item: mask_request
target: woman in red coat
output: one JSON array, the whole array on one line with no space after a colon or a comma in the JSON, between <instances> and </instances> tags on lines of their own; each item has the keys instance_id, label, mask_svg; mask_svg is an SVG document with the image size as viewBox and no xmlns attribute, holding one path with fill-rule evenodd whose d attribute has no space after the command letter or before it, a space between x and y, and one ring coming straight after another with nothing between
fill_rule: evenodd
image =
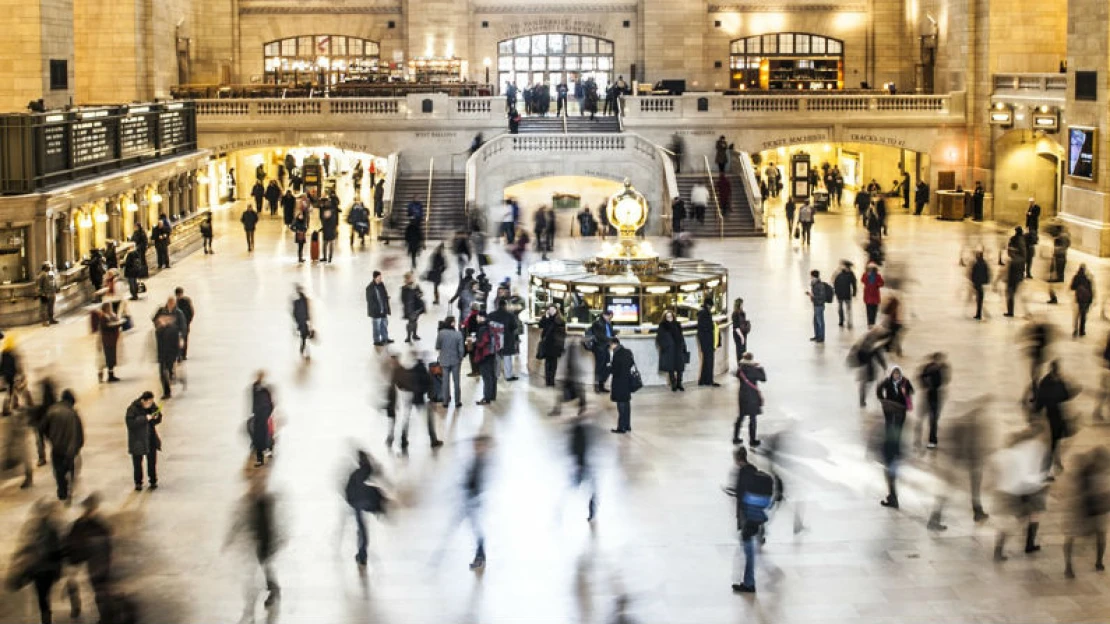
<instances>
[{"instance_id":1,"label":"woman in red coat","mask_svg":"<svg viewBox=\"0 0 1110 624\"><path fill-rule=\"evenodd\" d=\"M879 274L877 265L873 263L868 265L867 270L861 278L861 282L863 285L863 301L866 307L867 323L869 329L875 325L878 311L881 300L881 295L880 290L884 285L884 281L881 275Z\"/></svg>"}]
</instances>

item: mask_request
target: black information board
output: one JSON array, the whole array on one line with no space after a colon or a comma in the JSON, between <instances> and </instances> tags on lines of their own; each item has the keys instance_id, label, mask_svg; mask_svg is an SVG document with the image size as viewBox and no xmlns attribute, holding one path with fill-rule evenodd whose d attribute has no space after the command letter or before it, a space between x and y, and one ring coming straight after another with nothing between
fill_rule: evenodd
<instances>
[{"instance_id":1,"label":"black information board","mask_svg":"<svg viewBox=\"0 0 1110 624\"><path fill-rule=\"evenodd\" d=\"M178 147L191 143L190 138L189 125L185 109L179 109L159 113L159 147L163 152L172 151Z\"/></svg>"},{"instance_id":2,"label":"black information board","mask_svg":"<svg viewBox=\"0 0 1110 624\"><path fill-rule=\"evenodd\" d=\"M155 116L144 114L124 117L120 119L120 144L121 158L129 158L153 154L156 148L155 141Z\"/></svg>"},{"instance_id":3,"label":"black information board","mask_svg":"<svg viewBox=\"0 0 1110 624\"><path fill-rule=\"evenodd\" d=\"M46 174L62 171L68 168L67 157L69 140L68 123L58 123L51 125L46 125L41 128L42 150L42 166Z\"/></svg>"},{"instance_id":4,"label":"black information board","mask_svg":"<svg viewBox=\"0 0 1110 624\"><path fill-rule=\"evenodd\" d=\"M72 154L73 166L76 168L113 160L115 156L115 147L117 126L101 119L79 120L72 125Z\"/></svg>"}]
</instances>

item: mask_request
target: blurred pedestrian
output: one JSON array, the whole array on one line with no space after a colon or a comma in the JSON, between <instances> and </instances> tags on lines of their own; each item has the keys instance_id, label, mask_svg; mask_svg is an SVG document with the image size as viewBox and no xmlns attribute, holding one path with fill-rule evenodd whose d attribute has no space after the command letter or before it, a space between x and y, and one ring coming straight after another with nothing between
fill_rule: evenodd
<instances>
[{"instance_id":1,"label":"blurred pedestrian","mask_svg":"<svg viewBox=\"0 0 1110 624\"><path fill-rule=\"evenodd\" d=\"M10 405L12 412L11 417L6 419L4 426L3 446L0 452L0 470L4 473L22 468L23 478L20 489L31 488L33 480L33 471L30 453L28 451L28 434L36 420L35 415L38 409L34 404L24 375L20 373L16 378L11 392L12 398Z\"/></svg>"},{"instance_id":2,"label":"blurred pedestrian","mask_svg":"<svg viewBox=\"0 0 1110 624\"><path fill-rule=\"evenodd\" d=\"M442 282L444 274L447 268L447 263L445 255L444 245L441 241L435 248L430 256L428 268L423 277L423 279L432 283L433 287L433 305L440 305L440 297L439 288Z\"/></svg>"},{"instance_id":3,"label":"blurred pedestrian","mask_svg":"<svg viewBox=\"0 0 1110 624\"><path fill-rule=\"evenodd\" d=\"M982 320L982 316L985 286L989 284L991 280L991 273L988 265L981 250L975 251L975 259L969 272L969 278L975 295L976 311L974 318L977 320Z\"/></svg>"},{"instance_id":4,"label":"blurred pedestrian","mask_svg":"<svg viewBox=\"0 0 1110 624\"><path fill-rule=\"evenodd\" d=\"M66 389L62 393L59 401L52 404L46 412L42 424L43 436L51 445L51 461L57 488L57 498L62 501L69 500L73 480L75 476L76 461L84 444L84 431L82 421L75 409L76 400L72 390Z\"/></svg>"},{"instance_id":5,"label":"blurred pedestrian","mask_svg":"<svg viewBox=\"0 0 1110 624\"><path fill-rule=\"evenodd\" d=\"M811 241L811 232L814 222L814 210L811 202L807 202L802 204L801 208L798 212L798 220L801 231L801 245L808 247Z\"/></svg>"},{"instance_id":6,"label":"blurred pedestrian","mask_svg":"<svg viewBox=\"0 0 1110 624\"><path fill-rule=\"evenodd\" d=\"M852 329L852 301L857 294L857 281L850 261L842 259L840 267L833 279L833 287L837 302L838 310L838 326Z\"/></svg>"},{"instance_id":7,"label":"blurred pedestrian","mask_svg":"<svg viewBox=\"0 0 1110 624\"><path fill-rule=\"evenodd\" d=\"M267 594L263 604L268 609L274 606L280 598L281 590L274 572L273 559L281 545L276 509L277 503L275 496L267 490L268 471L254 471L247 476L248 491L238 505L232 525L223 545L225 549L241 535L246 535L255 557L264 575ZM244 621L253 621L256 596L253 590L248 594L249 598L244 608Z\"/></svg>"},{"instance_id":8,"label":"blurred pedestrian","mask_svg":"<svg viewBox=\"0 0 1110 624\"><path fill-rule=\"evenodd\" d=\"M81 502L82 513L73 523L63 542L63 549L67 562L76 565L85 564L101 624L113 624L134 621L127 619L135 614L126 612L128 602L113 594L111 569L113 548L111 526L100 512L100 495L93 492Z\"/></svg>"},{"instance_id":9,"label":"blurred pedestrian","mask_svg":"<svg viewBox=\"0 0 1110 624\"><path fill-rule=\"evenodd\" d=\"M259 217L260 207L257 212L248 206L241 215L240 220L243 226L247 242L248 252L253 252L254 248L255 231ZM260 199L256 198L256 202L260 204Z\"/></svg>"},{"instance_id":10,"label":"blurred pedestrian","mask_svg":"<svg viewBox=\"0 0 1110 624\"><path fill-rule=\"evenodd\" d=\"M699 224L703 224L705 220L705 215L710 198L708 188L703 184L697 182L690 192L690 199L694 212L694 217Z\"/></svg>"},{"instance_id":11,"label":"blurred pedestrian","mask_svg":"<svg viewBox=\"0 0 1110 624\"><path fill-rule=\"evenodd\" d=\"M29 584L35 585L41 624L52 624L51 590L61 577L63 556L60 514L59 505L55 502L43 499L34 503L30 516L21 529L8 571L7 584L12 591L21 589Z\"/></svg>"},{"instance_id":12,"label":"blurred pedestrian","mask_svg":"<svg viewBox=\"0 0 1110 624\"><path fill-rule=\"evenodd\" d=\"M733 311L730 318L734 343L736 361L740 362L748 347L748 336L751 330L751 324L744 309L744 301L741 297L734 300Z\"/></svg>"},{"instance_id":13,"label":"blurred pedestrian","mask_svg":"<svg viewBox=\"0 0 1110 624\"><path fill-rule=\"evenodd\" d=\"M149 481L149 490L158 489L157 464L157 453L161 448L161 441L155 427L161 423L163 418L161 407L155 404L153 392L145 391L126 410L125 419L128 443L128 451L132 458L135 491L141 491L143 487L142 470L144 457L147 462L147 474Z\"/></svg>"},{"instance_id":14,"label":"blurred pedestrian","mask_svg":"<svg viewBox=\"0 0 1110 624\"><path fill-rule=\"evenodd\" d=\"M175 379L177 362L180 356L183 337L181 328L184 324L184 315L177 309L175 300L171 297L165 307L159 309L153 318L159 374L161 384L163 400L172 398L171 385Z\"/></svg>"},{"instance_id":15,"label":"blurred pedestrian","mask_svg":"<svg viewBox=\"0 0 1110 624\"><path fill-rule=\"evenodd\" d=\"M59 323L54 316L54 310L59 288L58 280L52 266L49 262L44 262L36 279L36 285L37 293L40 303L40 307L44 325L50 325Z\"/></svg>"},{"instance_id":16,"label":"blurred pedestrian","mask_svg":"<svg viewBox=\"0 0 1110 624\"><path fill-rule=\"evenodd\" d=\"M1053 285L1057 283L1063 283L1065 279L1065 275L1067 260L1067 253L1070 246L1070 237L1067 230L1064 226L1058 225L1053 238L1053 245L1052 268L1049 280L1049 304L1056 304L1058 300Z\"/></svg>"},{"instance_id":17,"label":"blurred pedestrian","mask_svg":"<svg viewBox=\"0 0 1110 624\"><path fill-rule=\"evenodd\" d=\"M401 436L400 447L402 454L407 453L409 444L408 431L413 411L424 412L430 446L433 450L440 447L444 444L438 439L435 428L435 413L427 407L427 397L430 390L432 381L426 365L421 358L416 357L410 367L402 366L399 361L393 369L392 382L397 391L395 400L400 402L403 398L401 418ZM390 429L387 439L387 447L392 447L396 418L391 418Z\"/></svg>"},{"instance_id":18,"label":"blurred pedestrian","mask_svg":"<svg viewBox=\"0 0 1110 624\"><path fill-rule=\"evenodd\" d=\"M410 344L421 339L417 333L418 318L426 312L426 306L423 299L423 293L415 279L413 272L405 272L403 285L401 289L400 298L402 305L402 313L406 323L406 336L405 343Z\"/></svg>"},{"instance_id":19,"label":"blurred pedestrian","mask_svg":"<svg viewBox=\"0 0 1110 624\"><path fill-rule=\"evenodd\" d=\"M1104 559L1107 543L1107 517L1110 511L1110 454L1105 447L1101 446L1090 450L1077 459L1071 499L1071 521L1063 547L1065 562L1065 577L1075 578L1072 561L1072 555L1075 538L1093 536L1096 544L1095 570L1101 572L1105 570Z\"/></svg>"},{"instance_id":20,"label":"blurred pedestrian","mask_svg":"<svg viewBox=\"0 0 1110 624\"><path fill-rule=\"evenodd\" d=\"M272 451L274 443L274 429L273 416L275 405L271 390L265 383L265 371L258 371L256 378L251 387L251 415L247 422L247 428L255 458L255 467L262 467L265 462L265 454Z\"/></svg>"},{"instance_id":21,"label":"blurred pedestrian","mask_svg":"<svg viewBox=\"0 0 1110 624\"><path fill-rule=\"evenodd\" d=\"M1047 474L1043 467L1043 459L1047 450L1042 440L1042 427L1034 426L1013 435L1009 443L994 455L994 481L997 491L998 507L1014 519L1019 527L1024 524L1026 536L1025 553L1032 554L1040 550L1041 546L1035 542L1039 527L1038 514L1045 510L1046 478ZM1006 561L1005 544L1008 534L1006 526L1001 524L995 543L994 559L998 562Z\"/></svg>"},{"instance_id":22,"label":"blurred pedestrian","mask_svg":"<svg viewBox=\"0 0 1110 624\"><path fill-rule=\"evenodd\" d=\"M970 488L970 497L974 521L979 524L990 517L984 510L981 498L981 489L985 461L989 454L992 436L989 419L985 416L990 397L986 395L976 399L966 414L953 420L946 426L944 447L948 454L947 459L938 463L938 469L945 481L939 494L928 522L928 528L932 530L947 530L942 520L943 509L947 501L946 488L955 486L958 476L966 469Z\"/></svg>"},{"instance_id":23,"label":"blurred pedestrian","mask_svg":"<svg viewBox=\"0 0 1110 624\"><path fill-rule=\"evenodd\" d=\"M1063 472L1063 464L1060 457L1060 444L1062 440L1074 434L1073 426L1064 411L1064 404L1077 396L1078 391L1065 382L1059 372L1059 360L1054 360L1049 363L1049 371L1036 386L1034 409L1035 413L1043 410L1049 427L1050 447L1044 459L1043 469L1049 480L1053 479L1051 468L1055 467L1057 472Z\"/></svg>"},{"instance_id":24,"label":"blurred pedestrian","mask_svg":"<svg viewBox=\"0 0 1110 624\"><path fill-rule=\"evenodd\" d=\"M181 329L182 336L181 359L187 361L187 353L191 326L196 314L192 299L186 295L183 288L179 286L175 288L175 294L176 308L182 313L184 320L184 325Z\"/></svg>"},{"instance_id":25,"label":"blurred pedestrian","mask_svg":"<svg viewBox=\"0 0 1110 624\"><path fill-rule=\"evenodd\" d=\"M213 243L213 230L212 215L209 211L199 227L203 244L203 250L205 254L214 254Z\"/></svg>"},{"instance_id":26,"label":"blurred pedestrian","mask_svg":"<svg viewBox=\"0 0 1110 624\"><path fill-rule=\"evenodd\" d=\"M302 287L298 285L295 290L295 294L292 306L292 318L300 341L299 346L299 352L301 356L307 360L310 356L308 348L308 343L309 339L314 337L314 331L312 327L310 302Z\"/></svg>"},{"instance_id":27,"label":"blurred pedestrian","mask_svg":"<svg viewBox=\"0 0 1110 624\"><path fill-rule=\"evenodd\" d=\"M860 407L866 407L867 390L869 385L877 379L877 371L886 369L886 364L882 351L889 336L888 331L880 325L869 330L857 344L852 347L848 357L848 362L851 367L858 367L860 370L858 375Z\"/></svg>"},{"instance_id":28,"label":"blurred pedestrian","mask_svg":"<svg viewBox=\"0 0 1110 624\"><path fill-rule=\"evenodd\" d=\"M598 487L593 468L593 450L597 436L596 430L589 417L584 410L580 410L571 420L568 428L569 440L569 449L572 462L572 482L574 486L579 488L586 487L589 493L587 522L593 522L596 516Z\"/></svg>"},{"instance_id":29,"label":"blurred pedestrian","mask_svg":"<svg viewBox=\"0 0 1110 624\"><path fill-rule=\"evenodd\" d=\"M663 312L663 318L658 325L655 342L659 353L658 358L659 371L667 373L669 386L672 392L684 391L683 378L685 367L690 355L681 325L676 320L673 310L668 309ZM599 368L603 368L607 379L609 372L609 355L608 344L610 336L596 341L595 353L595 371ZM604 384L600 383L596 388L598 392L605 391ZM604 358L598 359L598 354Z\"/></svg>"},{"instance_id":30,"label":"blurred pedestrian","mask_svg":"<svg viewBox=\"0 0 1110 624\"><path fill-rule=\"evenodd\" d=\"M424 225L422 221L411 220L406 227L404 233L407 254L409 254L412 270L416 270L418 259L424 247Z\"/></svg>"},{"instance_id":31,"label":"blurred pedestrian","mask_svg":"<svg viewBox=\"0 0 1110 624\"><path fill-rule=\"evenodd\" d=\"M733 452L735 470L731 486L727 491L735 497L736 501L735 513L740 542L745 556L743 575L740 583L733 583L731 587L734 593L756 593L755 581L756 541L768 519L768 511L774 502L774 479L748 462L748 451L742 446L737 446Z\"/></svg>"},{"instance_id":32,"label":"blurred pedestrian","mask_svg":"<svg viewBox=\"0 0 1110 624\"><path fill-rule=\"evenodd\" d=\"M938 423L944 394L943 390L949 379L950 370L945 353L935 352L929 356L929 361L919 370L919 379L925 391L924 409L926 413L928 424L928 437L927 448L932 449L937 448L938 440ZM921 425L924 419L919 419L915 441L919 446L921 437Z\"/></svg>"},{"instance_id":33,"label":"blurred pedestrian","mask_svg":"<svg viewBox=\"0 0 1110 624\"><path fill-rule=\"evenodd\" d=\"M606 309L586 331L583 344L592 354L594 358L594 380L595 392L604 393L610 391L605 386L610 374L609 367L609 340L618 334L612 323L614 314L611 309ZM675 387L672 378L672 389ZM668 312L664 312L665 318Z\"/></svg>"},{"instance_id":34,"label":"blurred pedestrian","mask_svg":"<svg viewBox=\"0 0 1110 624\"><path fill-rule=\"evenodd\" d=\"M1073 322L1073 337L1082 337L1086 335L1086 323L1089 310L1094 300L1094 286L1085 264L1081 264L1078 270L1071 281L1070 288L1074 293L1076 306L1076 311Z\"/></svg>"},{"instance_id":35,"label":"blurred pedestrian","mask_svg":"<svg viewBox=\"0 0 1110 624\"><path fill-rule=\"evenodd\" d=\"M743 443L739 434L744 418L748 417L749 446L753 448L759 447L761 443L757 436L757 416L762 413L764 401L762 393L758 387L758 383L767 381L766 373L762 366L755 361L752 352L745 352L738 366L737 376L740 381L739 396L739 411L733 430L732 445L739 445Z\"/></svg>"},{"instance_id":36,"label":"blurred pedestrian","mask_svg":"<svg viewBox=\"0 0 1110 624\"><path fill-rule=\"evenodd\" d=\"M368 535L363 513L385 516L388 500L382 486L385 480L381 466L365 451L359 450L357 454L357 466L348 477L344 490L345 500L351 508L356 522L358 550L354 559L359 566L366 566L368 557Z\"/></svg>"}]
</instances>

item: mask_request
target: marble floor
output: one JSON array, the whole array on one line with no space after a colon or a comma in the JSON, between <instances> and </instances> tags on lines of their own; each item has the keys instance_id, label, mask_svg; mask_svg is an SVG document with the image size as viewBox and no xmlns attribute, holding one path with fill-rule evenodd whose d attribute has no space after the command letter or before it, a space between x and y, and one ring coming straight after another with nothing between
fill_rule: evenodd
<instances>
[{"instance_id":1,"label":"marble floor","mask_svg":"<svg viewBox=\"0 0 1110 624\"><path fill-rule=\"evenodd\" d=\"M15 331L32 377L50 373L75 391L88 436L76 498L98 490L114 523L122 583L141 604L145 622L180 623L266 620L285 623L539 623L892 622L1110 622L1110 577L1093 572L1093 545L1077 549L1077 580L1064 579L1061 549L1065 524L1063 494L1055 486L1042 526L1044 551L995 565L990 551L1002 514L976 526L959 480L943 534L926 531L926 519L940 485L935 469L947 461L944 452L914 457L903 470L902 510L882 509L883 476L864 443L878 410L858 408L854 372L844 364L850 346L861 334L863 306L856 307L856 331L838 330L831 310L828 343L809 343L811 310L804 293L810 268L831 272L841 258L862 259L861 232L851 216L820 214L811 249L799 250L779 218L768 239L700 242L694 254L730 267L730 297L744 297L753 327L750 348L767 369L765 435L793 426L807 444L787 476L793 494L771 522L757 572L758 595L737 597L729 589L737 548L732 502L722 491L731 467L730 440L738 383L730 377L717 389L690 388L684 395L647 389L633 399L634 434L601 437L596 460L601 495L598 521L587 525L585 495L571 488L564 423L545 416L555 397L524 380L504 387L495 406L475 407L476 380L464 378L465 407L436 415L448 445L433 454L418 424L409 457L387 454L380 356L373 353L363 291L373 269L383 267L394 294L406 261L398 245L352 250L342 241L334 265L297 265L293 243L272 220L262 221L256 254L248 258L234 209L220 213L216 255L195 254L149 280L150 296L132 308L139 325L126 336L120 384L97 385L94 346L85 315L70 315L59 326ZM948 352L954 372L947 415L958 414L974 396L991 394L990 416L999 435L1023 422L1018 400L1028 371L1018 344L1024 320L1003 318L1000 295L988 295L989 321L972 322L959 255L977 243L996 249L1003 237L992 227L895 214L890 221L890 274L901 276L909 311L903 365L914 372L930 351ZM274 568L284 591L279 605L267 615L257 594L263 580L241 543L224 546L235 504L245 490L247 389L257 369L266 369L275 390L279 429L270 485L278 497L283 546ZM129 402L158 383L146 317L179 284L193 297L197 309L187 369L188 386L166 404L158 491L133 492L123 416ZM399 501L385 522L371 521L372 562L364 575L354 563L355 529L340 492L358 446L383 460ZM470 439L480 431L494 436L493 467L483 516L489 561L483 574L467 571L474 541L467 525L453 526ZM1069 377L1086 389L1072 407L1086 424L1097 394L1107 320L1094 314L1087 339L1059 339L1053 349ZM49 467L42 467L31 490L20 490L16 478L0 484L0 573L5 572L17 533L35 500L53 493ZM299 359L289 312L294 283L311 293L319 338L309 363ZM0 623L38 622L31 589L0 594ZM1046 306L1043 281L1027 286L1021 312L1044 313L1061 328L1070 327L1070 306ZM1110 428L1090 425L1069 441L1066 458L1109 440ZM592 252L593 243L559 240L556 256L579 257ZM592 401L604 431L615 422L615 408L605 399ZM1085 260L1110 285L1110 264L1074 253L1071 266ZM794 505L804 506L806 530L795 536L791 520ZM71 621L59 586L55 595L55 622ZM510 273L509 256L496 251L495 280ZM428 314L420 325L428 350L437 315ZM91 595L85 591L86 621L95 621ZM615 619L622 596L627 600L625 620Z\"/></svg>"}]
</instances>

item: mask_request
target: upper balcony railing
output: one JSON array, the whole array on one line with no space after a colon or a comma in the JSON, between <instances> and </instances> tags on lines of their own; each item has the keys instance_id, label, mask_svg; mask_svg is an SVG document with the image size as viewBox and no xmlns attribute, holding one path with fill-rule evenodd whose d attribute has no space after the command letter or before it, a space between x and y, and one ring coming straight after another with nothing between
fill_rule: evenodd
<instances>
[{"instance_id":1,"label":"upper balcony railing","mask_svg":"<svg viewBox=\"0 0 1110 624\"><path fill-rule=\"evenodd\" d=\"M688 93L681 96L642 96L625 98L624 107L627 119L656 118L695 120L700 118L715 119L734 119L771 118L782 119L784 114L791 116L810 113L826 116L829 112L847 120L875 119L948 121L962 119L964 112L964 93L955 93L940 95L902 95L846 93L842 94L804 94L789 92L778 94L763 92L757 94L727 95L712 93Z\"/></svg>"},{"instance_id":2,"label":"upper balcony railing","mask_svg":"<svg viewBox=\"0 0 1110 624\"><path fill-rule=\"evenodd\" d=\"M1035 105L1041 102L1052 105L1062 105L1067 99L1068 80L1067 74L1057 73L1008 73L1008 74L993 74L993 84L992 97L1000 100L1028 102Z\"/></svg>"},{"instance_id":3,"label":"upper balcony railing","mask_svg":"<svg viewBox=\"0 0 1110 624\"><path fill-rule=\"evenodd\" d=\"M507 119L506 101L500 97L449 97L444 94L411 94L402 97L342 98L313 98L213 99L196 101L197 116L203 122L223 122L240 120L342 120L347 121L368 120L443 119L470 119L503 121Z\"/></svg>"}]
</instances>

